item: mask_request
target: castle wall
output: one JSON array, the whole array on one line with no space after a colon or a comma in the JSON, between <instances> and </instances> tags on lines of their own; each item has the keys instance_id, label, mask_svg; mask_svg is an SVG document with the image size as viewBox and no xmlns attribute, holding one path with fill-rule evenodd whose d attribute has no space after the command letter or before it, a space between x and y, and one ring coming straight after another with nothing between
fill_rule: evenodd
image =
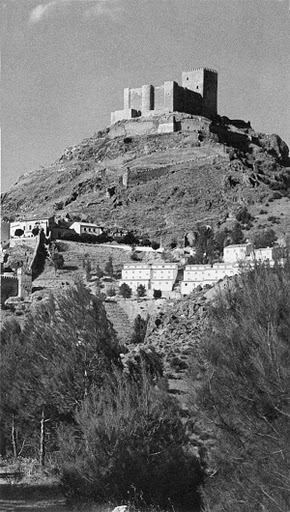
<instances>
[{"instance_id":1,"label":"castle wall","mask_svg":"<svg viewBox=\"0 0 290 512\"><path fill-rule=\"evenodd\" d=\"M140 116L141 115L140 111L138 111L134 109L129 108L127 109L126 109L115 111L111 113L111 124L113 124L119 121L129 119L135 118Z\"/></svg>"},{"instance_id":2,"label":"castle wall","mask_svg":"<svg viewBox=\"0 0 290 512\"><path fill-rule=\"evenodd\" d=\"M217 72L204 68L195 68L197 69L182 73L182 86L178 85L176 81L166 81L163 85L155 87L151 85L144 85L138 88L128 88L124 89L124 109L119 111L113 112L111 116L111 125L123 119L131 119L138 116L147 116L152 113L161 114L159 113L180 112L187 113L191 115L199 115L211 118L217 114Z\"/></svg>"},{"instance_id":3,"label":"castle wall","mask_svg":"<svg viewBox=\"0 0 290 512\"><path fill-rule=\"evenodd\" d=\"M205 116L210 118L217 114L217 100L218 82L218 78L217 73L213 72L209 70L205 69L204 72L204 79L203 102L203 113Z\"/></svg>"},{"instance_id":4,"label":"castle wall","mask_svg":"<svg viewBox=\"0 0 290 512\"><path fill-rule=\"evenodd\" d=\"M155 95L154 100L155 98L154 105L154 110L158 111L159 110L163 110L164 108L164 85L156 87L155 86L154 93Z\"/></svg>"},{"instance_id":5,"label":"castle wall","mask_svg":"<svg viewBox=\"0 0 290 512\"><path fill-rule=\"evenodd\" d=\"M183 87L176 84L174 91L174 111L187 113L193 115L202 115L202 104L203 100L201 95Z\"/></svg>"},{"instance_id":6,"label":"castle wall","mask_svg":"<svg viewBox=\"0 0 290 512\"><path fill-rule=\"evenodd\" d=\"M176 96L177 83L173 81L167 81L165 82L164 83L164 107L163 107L166 112L173 112L174 110L174 100Z\"/></svg>"},{"instance_id":7,"label":"castle wall","mask_svg":"<svg viewBox=\"0 0 290 512\"><path fill-rule=\"evenodd\" d=\"M142 88L142 113L147 111L154 110L154 87L151 85L143 85Z\"/></svg>"}]
</instances>

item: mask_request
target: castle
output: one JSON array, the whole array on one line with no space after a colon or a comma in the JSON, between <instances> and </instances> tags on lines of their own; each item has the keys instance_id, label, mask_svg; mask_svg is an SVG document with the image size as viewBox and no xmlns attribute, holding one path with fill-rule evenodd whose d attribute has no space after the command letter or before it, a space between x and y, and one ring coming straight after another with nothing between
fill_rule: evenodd
<instances>
[{"instance_id":1,"label":"castle","mask_svg":"<svg viewBox=\"0 0 290 512\"><path fill-rule=\"evenodd\" d=\"M144 85L139 88L124 88L124 103L123 110L118 110L111 113L111 124L113 125L119 121L156 115L168 114L174 112L179 112L192 115L203 116L210 119L217 114L217 101L218 75L216 71L205 68L196 68L190 71L182 72L182 83L181 87L176 81L165 81L162 86Z\"/></svg>"}]
</instances>

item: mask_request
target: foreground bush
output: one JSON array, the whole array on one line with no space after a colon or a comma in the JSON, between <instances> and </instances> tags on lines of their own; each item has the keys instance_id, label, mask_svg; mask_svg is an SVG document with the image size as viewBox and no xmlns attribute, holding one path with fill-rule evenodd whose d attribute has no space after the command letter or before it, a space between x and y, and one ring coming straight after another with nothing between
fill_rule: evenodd
<instances>
[{"instance_id":1,"label":"foreground bush","mask_svg":"<svg viewBox=\"0 0 290 512\"><path fill-rule=\"evenodd\" d=\"M210 477L205 484L206 510L213 512L236 512L261 511L274 512L290 510L290 446L289 441L290 419L290 268L288 263L282 268L277 266L272 269L266 266L258 265L240 278L221 295L211 310L209 329L200 346L204 364L198 367L196 359L192 364L192 371L198 371L202 378L196 411L199 416L207 419L204 423L210 429L214 444L208 452Z\"/></svg>"},{"instance_id":2,"label":"foreground bush","mask_svg":"<svg viewBox=\"0 0 290 512\"><path fill-rule=\"evenodd\" d=\"M63 466L62 471L62 483L66 493L70 498L93 499L98 501L115 500L131 501L164 506L178 504L192 507L199 502L198 489L202 476L198 461L189 451L185 428L182 424L176 404L166 394L154 387L143 371L142 379L138 382L131 380L118 373L104 385L100 392L96 389L89 394L76 415L76 427L62 430L60 434Z\"/></svg>"}]
</instances>

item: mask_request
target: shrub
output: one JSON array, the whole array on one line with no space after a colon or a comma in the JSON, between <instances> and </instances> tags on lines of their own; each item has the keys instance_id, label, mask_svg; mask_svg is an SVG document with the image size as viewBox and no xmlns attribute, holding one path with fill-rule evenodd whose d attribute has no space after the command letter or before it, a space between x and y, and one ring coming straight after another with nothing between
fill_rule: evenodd
<instances>
[{"instance_id":1,"label":"shrub","mask_svg":"<svg viewBox=\"0 0 290 512\"><path fill-rule=\"evenodd\" d=\"M55 267L55 269L63 269L64 267L64 259L63 255L57 252L53 254L52 259L53 263Z\"/></svg>"},{"instance_id":2,"label":"shrub","mask_svg":"<svg viewBox=\"0 0 290 512\"><path fill-rule=\"evenodd\" d=\"M126 283L122 283L122 284L119 288L119 292L122 297L125 298L130 298L132 294L132 289Z\"/></svg>"},{"instance_id":3,"label":"shrub","mask_svg":"<svg viewBox=\"0 0 290 512\"><path fill-rule=\"evenodd\" d=\"M37 226L33 228L32 231L33 236L37 236L40 230L41 229Z\"/></svg>"},{"instance_id":4,"label":"shrub","mask_svg":"<svg viewBox=\"0 0 290 512\"><path fill-rule=\"evenodd\" d=\"M110 286L112 287L108 287L108 289L106 291L107 296L112 297L116 295L116 290L114 286Z\"/></svg>"},{"instance_id":5,"label":"shrub","mask_svg":"<svg viewBox=\"0 0 290 512\"><path fill-rule=\"evenodd\" d=\"M177 404L164 393L151 384L150 378L143 372L141 380L136 382L117 372L99 391L93 390L84 401L76 416L76 428L64 429L60 432L61 446L61 454L63 462L62 481L65 490L72 498L93 499L98 501L119 500L134 500L136 505L140 502L163 506L183 505L191 507L198 501L198 487L202 479L202 472L197 458L186 450L188 440L185 427L181 421Z\"/></svg>"},{"instance_id":6,"label":"shrub","mask_svg":"<svg viewBox=\"0 0 290 512\"><path fill-rule=\"evenodd\" d=\"M278 223L280 222L278 218L279 217L277 217L273 215L271 217L270 215L267 219L268 221L274 223Z\"/></svg>"},{"instance_id":7,"label":"shrub","mask_svg":"<svg viewBox=\"0 0 290 512\"><path fill-rule=\"evenodd\" d=\"M85 243L91 244L95 244L96 242L96 236L93 235L88 233L82 233L79 237L80 242Z\"/></svg>"},{"instance_id":8,"label":"shrub","mask_svg":"<svg viewBox=\"0 0 290 512\"><path fill-rule=\"evenodd\" d=\"M112 241L112 237L109 236L106 232L102 232L101 234L95 237L96 244L97 243L103 243L110 242Z\"/></svg>"},{"instance_id":9,"label":"shrub","mask_svg":"<svg viewBox=\"0 0 290 512\"><path fill-rule=\"evenodd\" d=\"M151 247L155 250L156 250L160 248L160 244L158 242L154 241L151 243Z\"/></svg>"},{"instance_id":10,"label":"shrub","mask_svg":"<svg viewBox=\"0 0 290 512\"><path fill-rule=\"evenodd\" d=\"M243 207L237 212L236 217L237 221L242 223L243 224L247 224L252 218L251 214L248 211L246 207Z\"/></svg>"},{"instance_id":11,"label":"shrub","mask_svg":"<svg viewBox=\"0 0 290 512\"><path fill-rule=\"evenodd\" d=\"M104 276L104 272L101 269L98 263L95 271L95 275L96 274L98 278L102 278Z\"/></svg>"}]
</instances>

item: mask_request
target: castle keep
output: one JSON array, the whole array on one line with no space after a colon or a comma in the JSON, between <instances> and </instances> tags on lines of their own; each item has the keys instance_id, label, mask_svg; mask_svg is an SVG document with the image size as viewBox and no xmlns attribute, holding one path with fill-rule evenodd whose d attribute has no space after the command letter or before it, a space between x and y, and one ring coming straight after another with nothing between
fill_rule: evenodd
<instances>
[{"instance_id":1,"label":"castle keep","mask_svg":"<svg viewBox=\"0 0 290 512\"><path fill-rule=\"evenodd\" d=\"M205 68L196 68L190 71L182 73L182 83L181 87L176 81L165 81L162 86L144 85L139 88L128 88L124 89L124 103L123 110L119 110L111 113L111 124L124 120L155 115L160 115L175 112L179 112L194 115L204 116L210 119L217 114L217 99L218 75L216 71Z\"/></svg>"}]
</instances>

